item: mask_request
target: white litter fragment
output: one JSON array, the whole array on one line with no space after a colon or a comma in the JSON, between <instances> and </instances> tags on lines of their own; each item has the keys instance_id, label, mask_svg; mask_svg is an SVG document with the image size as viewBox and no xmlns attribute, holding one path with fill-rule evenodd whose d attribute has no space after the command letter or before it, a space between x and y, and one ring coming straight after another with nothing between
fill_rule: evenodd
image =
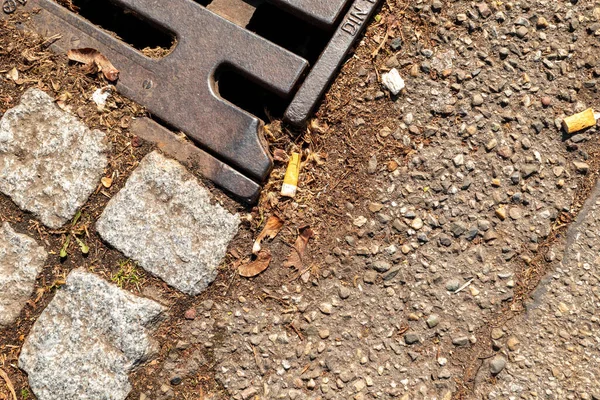
<instances>
[{"instance_id":1,"label":"white litter fragment","mask_svg":"<svg viewBox=\"0 0 600 400\"><path fill-rule=\"evenodd\" d=\"M595 112L594 115L595 119L598 120L600 119L600 112Z\"/></svg>"},{"instance_id":2,"label":"white litter fragment","mask_svg":"<svg viewBox=\"0 0 600 400\"><path fill-rule=\"evenodd\" d=\"M98 111L103 111L106 105L106 102L108 98L113 92L113 87L111 86L107 86L96 90L93 94L91 99L92 99L97 106Z\"/></svg>"},{"instance_id":3,"label":"white litter fragment","mask_svg":"<svg viewBox=\"0 0 600 400\"><path fill-rule=\"evenodd\" d=\"M397 95L401 90L405 88L405 83L403 79L400 75L397 69L393 68L391 71L382 75L382 83L393 95Z\"/></svg>"}]
</instances>

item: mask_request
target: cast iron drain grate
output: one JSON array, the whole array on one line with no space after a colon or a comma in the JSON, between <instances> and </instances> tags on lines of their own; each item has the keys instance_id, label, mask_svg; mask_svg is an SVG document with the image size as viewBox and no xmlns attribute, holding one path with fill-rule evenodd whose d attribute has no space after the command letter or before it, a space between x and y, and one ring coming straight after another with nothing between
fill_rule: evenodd
<instances>
[{"instance_id":1,"label":"cast iron drain grate","mask_svg":"<svg viewBox=\"0 0 600 400\"><path fill-rule=\"evenodd\" d=\"M120 72L116 87L118 91L145 106L151 113L171 127L186 133L198 147L178 150L179 145L164 146L194 164L203 175L227 191L249 202L257 198L260 188L272 168L272 160L263 141L261 119L222 97L216 77L221 70L231 70L282 99L287 105L282 117L289 123L300 125L307 120L380 0L182 0L105 0L98 3L119 7L123 15L132 15L175 38L174 47L161 58L150 58L137 49L86 19L51 0L3 0L4 13L13 12L20 7L30 10L40 9L32 15L33 29L48 37L60 34L60 39L53 44L57 51L65 52L74 48L94 48L106 55ZM314 60L302 54L298 54L274 43L275 36L265 38L251 30L253 14L258 12L263 3L297 17L326 36L323 48ZM172 140L162 127L150 121L141 121L135 125L142 136ZM273 21L266 20L259 23L268 24Z\"/></svg>"}]
</instances>

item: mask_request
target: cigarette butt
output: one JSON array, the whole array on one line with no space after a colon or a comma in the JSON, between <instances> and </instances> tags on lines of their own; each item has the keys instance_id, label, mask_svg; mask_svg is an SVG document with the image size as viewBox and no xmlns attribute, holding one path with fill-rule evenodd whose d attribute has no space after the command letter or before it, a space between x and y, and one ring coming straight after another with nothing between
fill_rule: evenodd
<instances>
[{"instance_id":1,"label":"cigarette butt","mask_svg":"<svg viewBox=\"0 0 600 400\"><path fill-rule=\"evenodd\" d=\"M300 170L300 153L292 153L288 165L284 179L281 191L281 195L287 197L295 197L297 190L297 188Z\"/></svg>"},{"instance_id":2,"label":"cigarette butt","mask_svg":"<svg viewBox=\"0 0 600 400\"><path fill-rule=\"evenodd\" d=\"M580 131L584 129L596 125L596 115L591 107L590 108L582 112L565 118L562 123L562 126L566 133L572 133Z\"/></svg>"}]
</instances>

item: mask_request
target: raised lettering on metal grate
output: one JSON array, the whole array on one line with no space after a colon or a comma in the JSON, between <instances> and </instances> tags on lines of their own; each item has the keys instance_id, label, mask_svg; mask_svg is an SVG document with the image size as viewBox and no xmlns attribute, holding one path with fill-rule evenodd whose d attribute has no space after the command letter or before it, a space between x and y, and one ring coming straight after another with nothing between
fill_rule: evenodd
<instances>
[{"instance_id":1,"label":"raised lettering on metal grate","mask_svg":"<svg viewBox=\"0 0 600 400\"><path fill-rule=\"evenodd\" d=\"M232 194L251 202L257 198L260 186L272 168L272 160L262 138L263 121L220 97L214 73L222 66L229 66L290 103L283 118L293 124L303 124L310 115L359 34L381 0L266 0L273 5L299 17L316 28L328 32L331 38L313 66L307 60L251 32L245 26L255 9L254 4L264 0L214 0L206 7L190 0L113 0L117 4L177 36L177 45L171 53L160 59L152 59L76 14L50 0L3 0L3 11L10 14L19 8L41 11L32 15L33 29L48 37L59 33L62 38L53 45L57 51L65 52L72 48L92 47L105 54L121 72L117 87L120 92L143 105L159 119L193 139L198 147L190 158L202 174ZM151 121L136 124L145 131L162 129ZM163 132L148 135L155 137L170 137Z\"/></svg>"}]
</instances>

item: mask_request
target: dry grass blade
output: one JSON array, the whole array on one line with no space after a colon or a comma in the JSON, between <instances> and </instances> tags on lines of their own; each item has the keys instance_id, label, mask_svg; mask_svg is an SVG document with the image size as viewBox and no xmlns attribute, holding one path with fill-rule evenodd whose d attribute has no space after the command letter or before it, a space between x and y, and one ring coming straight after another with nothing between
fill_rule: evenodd
<instances>
[{"instance_id":1,"label":"dry grass blade","mask_svg":"<svg viewBox=\"0 0 600 400\"><path fill-rule=\"evenodd\" d=\"M262 231L256 239L253 246L252 254L258 254L261 250L261 243L267 236L271 239L275 238L282 228L283 226L283 220L276 216L271 216L268 220Z\"/></svg>"},{"instance_id":2,"label":"dry grass blade","mask_svg":"<svg viewBox=\"0 0 600 400\"><path fill-rule=\"evenodd\" d=\"M17 400L16 391L15 393L14 387L11 381L6 372L2 369L0 369L0 375L4 380L11 394L12 394L13 400Z\"/></svg>"},{"instance_id":3,"label":"dry grass blade","mask_svg":"<svg viewBox=\"0 0 600 400\"><path fill-rule=\"evenodd\" d=\"M299 235L295 243L294 248L290 254L287 260L284 264L284 266L289 267L293 267L297 269L297 270L301 270L303 266L303 261L307 246L310 239L314 236L314 231L308 226L299 229Z\"/></svg>"},{"instance_id":4,"label":"dry grass blade","mask_svg":"<svg viewBox=\"0 0 600 400\"><path fill-rule=\"evenodd\" d=\"M272 259L270 251L266 249L259 252L255 260L245 265L241 265L238 269L239 274L244 277L252 277L256 276L262 272L267 269Z\"/></svg>"},{"instance_id":5,"label":"dry grass blade","mask_svg":"<svg viewBox=\"0 0 600 400\"><path fill-rule=\"evenodd\" d=\"M117 81L119 74L119 72L105 56L95 49L89 48L82 48L69 50L68 55L69 60L85 64L86 68L90 68L93 64L103 73L107 80L112 81Z\"/></svg>"}]
</instances>

